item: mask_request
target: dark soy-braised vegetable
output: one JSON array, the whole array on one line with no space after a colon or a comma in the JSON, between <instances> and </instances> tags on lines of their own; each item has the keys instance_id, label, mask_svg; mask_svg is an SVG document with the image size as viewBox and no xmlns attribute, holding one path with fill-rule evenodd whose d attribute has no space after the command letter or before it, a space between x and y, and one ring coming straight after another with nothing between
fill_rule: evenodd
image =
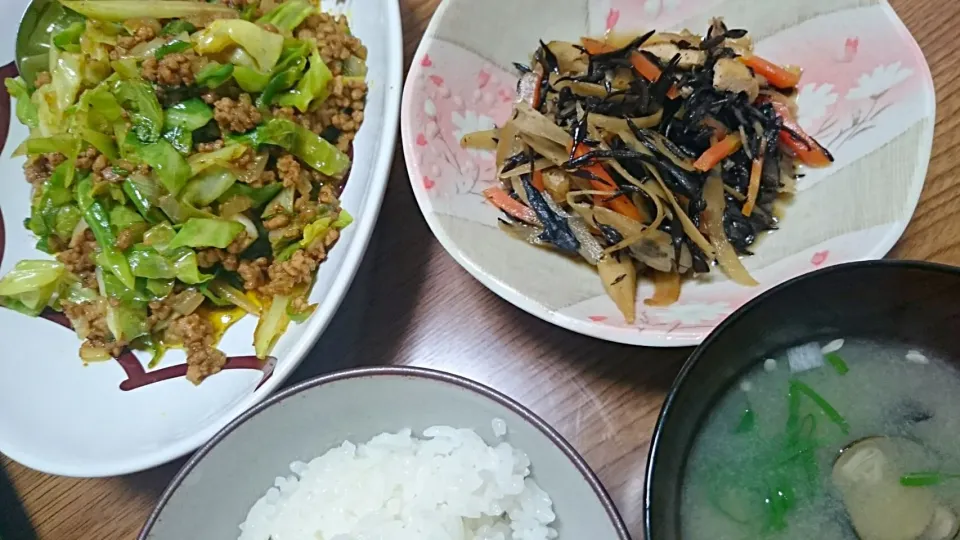
<instances>
[{"instance_id":1,"label":"dark soy-braised vegetable","mask_svg":"<svg viewBox=\"0 0 960 540\"><path fill-rule=\"evenodd\" d=\"M728 29L721 20L714 20L704 37L685 31L599 39L582 38L579 42L540 42L528 65L519 63L518 102L512 118L497 130L464 136L463 146L496 148L499 186L486 191L487 200L505 212L501 226L515 237L568 254L588 253L566 214L577 215L606 257L586 257L595 266L615 255L620 274L600 271L618 281L603 284L628 321L633 322L636 290L623 287L622 272L648 274L657 290L649 305L667 305L679 297L680 278L708 272L715 263L734 281L743 285L757 284L741 263L761 234L777 228L783 197L794 192L798 164L814 167L827 166L834 160L827 150L797 126L792 96L801 76L798 68L782 67L754 55L746 29Z\"/></svg>"}]
</instances>

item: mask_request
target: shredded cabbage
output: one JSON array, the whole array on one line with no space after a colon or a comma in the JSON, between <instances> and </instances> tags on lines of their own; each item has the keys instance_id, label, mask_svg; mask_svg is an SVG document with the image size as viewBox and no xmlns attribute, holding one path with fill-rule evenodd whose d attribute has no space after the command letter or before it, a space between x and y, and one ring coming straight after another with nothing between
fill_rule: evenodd
<instances>
[{"instance_id":1,"label":"shredded cabbage","mask_svg":"<svg viewBox=\"0 0 960 540\"><path fill-rule=\"evenodd\" d=\"M164 121L164 114L151 85L143 79L127 79L129 80L118 81L112 86L113 93L119 103L130 113L130 117L133 124L133 131L141 143L153 143L159 139Z\"/></svg>"},{"instance_id":2,"label":"shredded cabbage","mask_svg":"<svg viewBox=\"0 0 960 540\"><path fill-rule=\"evenodd\" d=\"M184 246L193 247L207 247L226 248L244 229L244 225L235 221L203 218L190 218L181 228L169 245L168 249Z\"/></svg>"},{"instance_id":3,"label":"shredded cabbage","mask_svg":"<svg viewBox=\"0 0 960 540\"><path fill-rule=\"evenodd\" d=\"M195 18L201 17L225 19L237 17L237 12L228 6L215 3L211 3L182 0L59 0L62 5L89 18L105 21L123 22L128 20L149 17L159 19Z\"/></svg>"},{"instance_id":4,"label":"shredded cabbage","mask_svg":"<svg viewBox=\"0 0 960 540\"><path fill-rule=\"evenodd\" d=\"M300 0L288 0L276 7L261 18L257 20L257 24L270 24L287 34L291 33L308 17L317 10L308 1Z\"/></svg>"},{"instance_id":5,"label":"shredded cabbage","mask_svg":"<svg viewBox=\"0 0 960 540\"><path fill-rule=\"evenodd\" d=\"M253 23L246 21L236 19L232 20L217 20L210 24L207 28L193 36L195 48L199 54L219 53L235 45L243 49L254 61L258 70L262 72L268 72L273 69L280 57L283 47L284 39L281 35L272 33Z\"/></svg>"},{"instance_id":6,"label":"shredded cabbage","mask_svg":"<svg viewBox=\"0 0 960 540\"><path fill-rule=\"evenodd\" d=\"M151 166L159 178L160 182L171 194L176 195L181 191L188 180L192 175L191 167L175 148L167 141L162 139L150 144L137 146L137 156L145 163Z\"/></svg>"},{"instance_id":7,"label":"shredded cabbage","mask_svg":"<svg viewBox=\"0 0 960 540\"><path fill-rule=\"evenodd\" d=\"M5 87L12 98L16 99L16 115L20 122L31 129L37 128L39 125L38 113L36 105L32 102L29 90L25 82L20 76L16 78L8 78L4 80Z\"/></svg>"},{"instance_id":8,"label":"shredded cabbage","mask_svg":"<svg viewBox=\"0 0 960 540\"><path fill-rule=\"evenodd\" d=\"M212 167L194 178L186 185L181 196L183 201L200 206L207 206L216 200L228 190L236 182L237 177L231 170L220 167Z\"/></svg>"},{"instance_id":9,"label":"shredded cabbage","mask_svg":"<svg viewBox=\"0 0 960 540\"><path fill-rule=\"evenodd\" d=\"M264 360L270 353L276 342L286 329L290 321L287 311L291 300L289 296L278 295L267 301L254 333L254 346L257 357Z\"/></svg>"},{"instance_id":10,"label":"shredded cabbage","mask_svg":"<svg viewBox=\"0 0 960 540\"><path fill-rule=\"evenodd\" d=\"M66 272L64 265L58 262L42 260L24 260L18 262L10 272L0 280L0 303L4 306L35 317L49 304Z\"/></svg>"},{"instance_id":11,"label":"shredded cabbage","mask_svg":"<svg viewBox=\"0 0 960 540\"><path fill-rule=\"evenodd\" d=\"M329 97L329 86L333 78L333 74L323 61L318 50L314 49L310 59L310 66L303 78L299 82L296 88L280 96L277 101L280 106L294 107L303 112L307 112L312 102L323 102Z\"/></svg>"}]
</instances>

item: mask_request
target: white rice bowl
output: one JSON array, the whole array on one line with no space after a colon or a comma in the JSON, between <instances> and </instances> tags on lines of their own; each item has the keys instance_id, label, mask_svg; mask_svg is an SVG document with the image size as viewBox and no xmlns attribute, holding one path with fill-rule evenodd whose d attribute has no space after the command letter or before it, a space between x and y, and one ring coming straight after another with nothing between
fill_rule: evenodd
<instances>
[{"instance_id":1,"label":"white rice bowl","mask_svg":"<svg viewBox=\"0 0 960 540\"><path fill-rule=\"evenodd\" d=\"M291 476L277 478L274 485L253 505L240 529L239 540L542 540L557 538L557 532L551 525L556 519L551 498L531 479L530 460L525 453L504 441L490 447L474 430L437 426L424 430L422 438L416 437L408 428L396 433L382 433L364 444L356 445L348 441L307 463L297 461L290 464ZM492 423L497 437L505 433L502 421Z\"/></svg>"}]
</instances>

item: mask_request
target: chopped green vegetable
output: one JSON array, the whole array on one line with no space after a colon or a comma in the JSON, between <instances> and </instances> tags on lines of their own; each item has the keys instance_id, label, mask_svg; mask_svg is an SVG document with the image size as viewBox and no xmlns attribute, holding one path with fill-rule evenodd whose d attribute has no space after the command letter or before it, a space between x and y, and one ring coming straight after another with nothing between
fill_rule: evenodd
<instances>
[{"instance_id":1,"label":"chopped green vegetable","mask_svg":"<svg viewBox=\"0 0 960 540\"><path fill-rule=\"evenodd\" d=\"M838 374L843 375L847 374L850 370L848 366L841 356L835 353L827 353L825 356L826 361L835 369Z\"/></svg>"},{"instance_id":2,"label":"chopped green vegetable","mask_svg":"<svg viewBox=\"0 0 960 540\"><path fill-rule=\"evenodd\" d=\"M193 247L208 247L225 248L244 230L244 226L238 222L219 219L189 218L184 224L170 244L168 249L184 246Z\"/></svg>"},{"instance_id":3,"label":"chopped green vegetable","mask_svg":"<svg viewBox=\"0 0 960 540\"><path fill-rule=\"evenodd\" d=\"M170 143L162 139L153 143L140 146L137 150L137 154L140 159L154 169L158 176L162 185L173 195L178 194L192 175L191 167Z\"/></svg>"},{"instance_id":4,"label":"chopped green vegetable","mask_svg":"<svg viewBox=\"0 0 960 540\"><path fill-rule=\"evenodd\" d=\"M251 93L258 93L264 90L271 79L270 73L262 73L252 68L245 66L236 66L233 70L233 76L239 86L245 91Z\"/></svg>"},{"instance_id":5,"label":"chopped green vegetable","mask_svg":"<svg viewBox=\"0 0 960 540\"><path fill-rule=\"evenodd\" d=\"M746 433L751 431L754 429L756 422L756 415L753 409L748 407L744 411L736 428L735 429L735 433Z\"/></svg>"},{"instance_id":6,"label":"chopped green vegetable","mask_svg":"<svg viewBox=\"0 0 960 540\"><path fill-rule=\"evenodd\" d=\"M273 297L264 307L263 313L258 322L254 335L254 345L256 354L258 358L264 359L268 356L279 337L286 329L290 321L287 311L291 300L289 296L278 296Z\"/></svg>"},{"instance_id":7,"label":"chopped green vegetable","mask_svg":"<svg viewBox=\"0 0 960 540\"><path fill-rule=\"evenodd\" d=\"M65 134L48 137L34 138L32 137L23 142L14 152L13 156L32 155L30 156L49 153L58 153L69 154L78 142L78 138Z\"/></svg>"},{"instance_id":8,"label":"chopped green vegetable","mask_svg":"<svg viewBox=\"0 0 960 540\"><path fill-rule=\"evenodd\" d=\"M901 476L900 481L901 485L909 487L921 487L938 485L950 480L956 480L960 479L960 474L948 474L931 471L923 471L919 472L912 472Z\"/></svg>"},{"instance_id":9,"label":"chopped green vegetable","mask_svg":"<svg viewBox=\"0 0 960 540\"><path fill-rule=\"evenodd\" d=\"M133 131L141 143L152 143L157 141L160 137L164 119L164 114L152 86L146 81L142 79L131 79L116 82L113 87L113 93L117 100L128 112L133 125Z\"/></svg>"},{"instance_id":10,"label":"chopped green vegetable","mask_svg":"<svg viewBox=\"0 0 960 540\"><path fill-rule=\"evenodd\" d=\"M53 233L65 241L69 240L81 219L82 215L77 205L69 204L58 209L53 226Z\"/></svg>"},{"instance_id":11,"label":"chopped green vegetable","mask_svg":"<svg viewBox=\"0 0 960 540\"><path fill-rule=\"evenodd\" d=\"M194 178L187 184L182 194L182 200L195 205L206 206L215 201L229 189L236 181L237 177L231 170L220 167L212 167Z\"/></svg>"},{"instance_id":12,"label":"chopped green vegetable","mask_svg":"<svg viewBox=\"0 0 960 540\"><path fill-rule=\"evenodd\" d=\"M229 167L233 161L240 157L243 153L247 151L247 146L240 144L229 144L215 151L203 153L197 153L190 156L188 163L191 169L192 175L196 175L208 168L215 166Z\"/></svg>"},{"instance_id":13,"label":"chopped green vegetable","mask_svg":"<svg viewBox=\"0 0 960 540\"><path fill-rule=\"evenodd\" d=\"M308 17L317 10L315 7L305 0L287 0L276 7L256 21L260 25L270 24L287 34L291 33Z\"/></svg>"},{"instance_id":14,"label":"chopped green vegetable","mask_svg":"<svg viewBox=\"0 0 960 540\"><path fill-rule=\"evenodd\" d=\"M38 113L36 105L32 102L29 90L21 76L16 78L6 78L4 81L5 87L12 98L16 99L16 113L17 117L21 123L30 128L34 128L38 127L39 123Z\"/></svg>"},{"instance_id":15,"label":"chopped green vegetable","mask_svg":"<svg viewBox=\"0 0 960 540\"><path fill-rule=\"evenodd\" d=\"M790 384L790 394L795 395L804 394L816 404L832 422L838 426L844 434L848 434L850 430L850 426L839 412L828 402L808 385L798 380L793 380Z\"/></svg>"},{"instance_id":16,"label":"chopped green vegetable","mask_svg":"<svg viewBox=\"0 0 960 540\"><path fill-rule=\"evenodd\" d=\"M227 82L234 73L235 67L231 64L222 65L216 62L210 62L199 71L196 76L196 80L197 84L212 89L220 86Z\"/></svg>"},{"instance_id":17,"label":"chopped green vegetable","mask_svg":"<svg viewBox=\"0 0 960 540\"><path fill-rule=\"evenodd\" d=\"M171 129L167 129L162 133L162 138L172 145L181 155L188 156L193 150L193 141L192 132L181 127L176 127Z\"/></svg>"},{"instance_id":18,"label":"chopped green vegetable","mask_svg":"<svg viewBox=\"0 0 960 540\"><path fill-rule=\"evenodd\" d=\"M151 247L138 245L131 248L127 255L133 274L137 277L152 279L172 279L176 277L176 271L172 262L168 260L155 249Z\"/></svg>"},{"instance_id":19,"label":"chopped green vegetable","mask_svg":"<svg viewBox=\"0 0 960 540\"><path fill-rule=\"evenodd\" d=\"M144 238L143 242L145 246L153 247L160 251L166 251L167 247L172 241L176 234L174 228L168 223L161 223L151 228L144 233Z\"/></svg>"},{"instance_id":20,"label":"chopped green vegetable","mask_svg":"<svg viewBox=\"0 0 960 540\"><path fill-rule=\"evenodd\" d=\"M12 270L0 280L0 304L25 314L36 316L47 306L57 289L61 279L66 273L64 265L58 262L41 260L23 260L18 262Z\"/></svg>"},{"instance_id":21,"label":"chopped green vegetable","mask_svg":"<svg viewBox=\"0 0 960 540\"><path fill-rule=\"evenodd\" d=\"M175 284L175 280L173 279L164 280L152 279L148 279L146 282L145 287L147 291L154 295L154 298L159 299L165 298L173 292L173 288Z\"/></svg>"},{"instance_id":22,"label":"chopped green vegetable","mask_svg":"<svg viewBox=\"0 0 960 540\"><path fill-rule=\"evenodd\" d=\"M77 185L77 196L80 208L83 213L85 221L93 233L101 252L99 258L99 262L116 276L128 288L133 289L135 285L135 279L125 258L116 247L116 239L110 223L109 216L102 204L93 197L93 187L91 179L85 179Z\"/></svg>"},{"instance_id":23,"label":"chopped green vegetable","mask_svg":"<svg viewBox=\"0 0 960 540\"><path fill-rule=\"evenodd\" d=\"M199 270L196 253L192 250L186 247L182 247L169 252L168 256L173 263L175 270L177 279L184 283L193 285L197 284L204 283L214 278L214 274L203 274Z\"/></svg>"},{"instance_id":24,"label":"chopped green vegetable","mask_svg":"<svg viewBox=\"0 0 960 540\"><path fill-rule=\"evenodd\" d=\"M350 167L350 158L334 146L311 131L289 120L281 118L273 118L249 134L237 139L251 144L257 148L263 144L268 144L283 147L314 169L328 176L335 177L342 177Z\"/></svg>"},{"instance_id":25,"label":"chopped green vegetable","mask_svg":"<svg viewBox=\"0 0 960 540\"><path fill-rule=\"evenodd\" d=\"M351 214L344 209L341 209L339 214L338 219L333 222L332 227L337 230L342 230L352 224L354 220Z\"/></svg>"},{"instance_id":26,"label":"chopped green vegetable","mask_svg":"<svg viewBox=\"0 0 960 540\"><path fill-rule=\"evenodd\" d=\"M145 223L144 218L136 211L126 206L116 205L109 211L110 222L115 233L118 234L123 230L142 225Z\"/></svg>"},{"instance_id":27,"label":"chopped green vegetable","mask_svg":"<svg viewBox=\"0 0 960 540\"><path fill-rule=\"evenodd\" d=\"M294 107L303 112L307 112L312 102L324 102L329 97L329 86L333 79L333 74L323 61L316 48L310 59L310 66L306 74L298 83L296 88L287 93L280 96L277 101L279 105L287 107Z\"/></svg>"},{"instance_id":28,"label":"chopped green vegetable","mask_svg":"<svg viewBox=\"0 0 960 540\"><path fill-rule=\"evenodd\" d=\"M77 21L71 24L66 28L53 35L53 44L57 47L63 50L67 50L71 52L79 52L80 39L86 28L85 22Z\"/></svg>"},{"instance_id":29,"label":"chopped green vegetable","mask_svg":"<svg viewBox=\"0 0 960 540\"><path fill-rule=\"evenodd\" d=\"M92 19L107 21L123 22L132 19L150 18L161 19L171 19L197 17L226 19L237 16L236 12L228 6L215 3L198 2L186 0L60 0L61 4L65 7Z\"/></svg>"},{"instance_id":30,"label":"chopped green vegetable","mask_svg":"<svg viewBox=\"0 0 960 540\"><path fill-rule=\"evenodd\" d=\"M137 210L146 220L152 223L156 223L163 219L156 208L159 198L159 193L155 182L150 178L140 175L132 175L124 180L122 189Z\"/></svg>"},{"instance_id":31,"label":"chopped green vegetable","mask_svg":"<svg viewBox=\"0 0 960 540\"><path fill-rule=\"evenodd\" d=\"M255 68L262 72L267 72L273 69L280 57L283 47L284 40L283 36L270 32L253 23L238 19L229 20L221 19L212 22L207 28L193 36L195 47L198 53L204 55L221 52L232 46L239 46L252 60Z\"/></svg>"},{"instance_id":32,"label":"chopped green vegetable","mask_svg":"<svg viewBox=\"0 0 960 540\"><path fill-rule=\"evenodd\" d=\"M274 183L260 188L256 188L243 184L235 184L220 196L218 200L224 202L235 196L241 196L250 198L251 202L251 207L256 209L262 207L275 197L279 192L283 190L283 185L280 183Z\"/></svg>"},{"instance_id":33,"label":"chopped green vegetable","mask_svg":"<svg viewBox=\"0 0 960 540\"><path fill-rule=\"evenodd\" d=\"M193 46L189 41L173 40L161 46L155 51L154 56L157 60L163 59L167 55L175 53L180 53L188 50Z\"/></svg>"},{"instance_id":34,"label":"chopped green vegetable","mask_svg":"<svg viewBox=\"0 0 960 540\"><path fill-rule=\"evenodd\" d=\"M300 58L298 62L287 68L274 74L266 85L257 101L257 106L262 107L269 106L274 102L274 98L282 91L291 88L301 79L306 63L305 59Z\"/></svg>"},{"instance_id":35,"label":"chopped green vegetable","mask_svg":"<svg viewBox=\"0 0 960 540\"><path fill-rule=\"evenodd\" d=\"M197 30L196 26L185 20L178 19L169 22L161 29L160 36L175 36L183 33L192 34Z\"/></svg>"},{"instance_id":36,"label":"chopped green vegetable","mask_svg":"<svg viewBox=\"0 0 960 540\"><path fill-rule=\"evenodd\" d=\"M213 109L199 98L193 98L179 103L172 106L165 111L164 127L168 129L179 127L192 131L199 129L214 119Z\"/></svg>"}]
</instances>

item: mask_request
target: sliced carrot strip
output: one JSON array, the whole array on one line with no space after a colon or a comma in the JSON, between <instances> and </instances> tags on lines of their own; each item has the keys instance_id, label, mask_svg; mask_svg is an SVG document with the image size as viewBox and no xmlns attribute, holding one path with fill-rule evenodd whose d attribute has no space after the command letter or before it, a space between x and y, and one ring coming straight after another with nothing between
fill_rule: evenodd
<instances>
[{"instance_id":1,"label":"sliced carrot strip","mask_svg":"<svg viewBox=\"0 0 960 540\"><path fill-rule=\"evenodd\" d=\"M777 101L770 101L777 115L783 119L783 128L778 136L781 146L807 166L818 168L826 167L833 163L834 159L832 155L812 137L805 132L795 120L786 105Z\"/></svg>"},{"instance_id":2,"label":"sliced carrot strip","mask_svg":"<svg viewBox=\"0 0 960 540\"><path fill-rule=\"evenodd\" d=\"M532 184L537 191L542 192L545 190L545 185L543 176L543 172L538 170L533 173L532 178Z\"/></svg>"},{"instance_id":3,"label":"sliced carrot strip","mask_svg":"<svg viewBox=\"0 0 960 540\"><path fill-rule=\"evenodd\" d=\"M638 52L634 52L631 57L631 62L635 70L646 79L652 82L656 82L662 74L662 70L645 56ZM581 40L581 44L586 50L591 55L601 54L611 52L617 49L604 42L591 38L583 37ZM667 95L670 99L676 99L680 95L675 85L668 90Z\"/></svg>"},{"instance_id":4,"label":"sliced carrot strip","mask_svg":"<svg viewBox=\"0 0 960 540\"><path fill-rule=\"evenodd\" d=\"M757 74L763 77L773 86L782 89L790 89L795 87L799 84L801 76L799 72L789 70L785 68L758 56L749 55L751 56L739 56L740 61L750 68Z\"/></svg>"},{"instance_id":5,"label":"sliced carrot strip","mask_svg":"<svg viewBox=\"0 0 960 540\"><path fill-rule=\"evenodd\" d=\"M751 171L746 200L742 209L742 214L747 217L751 215L756 203L759 192L764 162L764 156L766 152L766 139L764 138L760 144L759 152L753 161Z\"/></svg>"},{"instance_id":6,"label":"sliced carrot strip","mask_svg":"<svg viewBox=\"0 0 960 540\"><path fill-rule=\"evenodd\" d=\"M631 62L635 70L643 77L652 82L656 82L662 75L662 70L646 56L638 52L634 52L631 57ZM680 96L675 84L667 92L667 96L671 99L675 99Z\"/></svg>"},{"instance_id":7,"label":"sliced carrot strip","mask_svg":"<svg viewBox=\"0 0 960 540\"><path fill-rule=\"evenodd\" d=\"M605 200L609 197L595 196L593 201L596 205L608 207L618 213L639 222L643 222L642 216L637 208L629 198L624 195L620 195L610 200ZM595 178L591 180L591 186L598 190L615 191L619 189L616 183L607 171L598 163L583 167L583 169L592 174ZM579 145L574 153L574 157L581 157L589 151L584 144Z\"/></svg>"},{"instance_id":8,"label":"sliced carrot strip","mask_svg":"<svg viewBox=\"0 0 960 540\"><path fill-rule=\"evenodd\" d=\"M541 104L542 98L543 76L541 73L537 73L535 88L534 88L531 105L533 109L539 109Z\"/></svg>"},{"instance_id":9,"label":"sliced carrot strip","mask_svg":"<svg viewBox=\"0 0 960 540\"><path fill-rule=\"evenodd\" d=\"M724 159L733 154L740 149L742 145L742 141L739 134L730 134L711 146L698 158L694 164L694 168L702 172L706 172L716 166Z\"/></svg>"},{"instance_id":10,"label":"sliced carrot strip","mask_svg":"<svg viewBox=\"0 0 960 540\"><path fill-rule=\"evenodd\" d=\"M483 191L483 194L490 203L515 218L533 225L539 225L540 222L533 210L522 203L514 199L501 188L497 187L492 187Z\"/></svg>"},{"instance_id":11,"label":"sliced carrot strip","mask_svg":"<svg viewBox=\"0 0 960 540\"><path fill-rule=\"evenodd\" d=\"M586 50L588 54L593 55L615 51L615 48L603 41L587 37L581 37L581 44Z\"/></svg>"}]
</instances>

